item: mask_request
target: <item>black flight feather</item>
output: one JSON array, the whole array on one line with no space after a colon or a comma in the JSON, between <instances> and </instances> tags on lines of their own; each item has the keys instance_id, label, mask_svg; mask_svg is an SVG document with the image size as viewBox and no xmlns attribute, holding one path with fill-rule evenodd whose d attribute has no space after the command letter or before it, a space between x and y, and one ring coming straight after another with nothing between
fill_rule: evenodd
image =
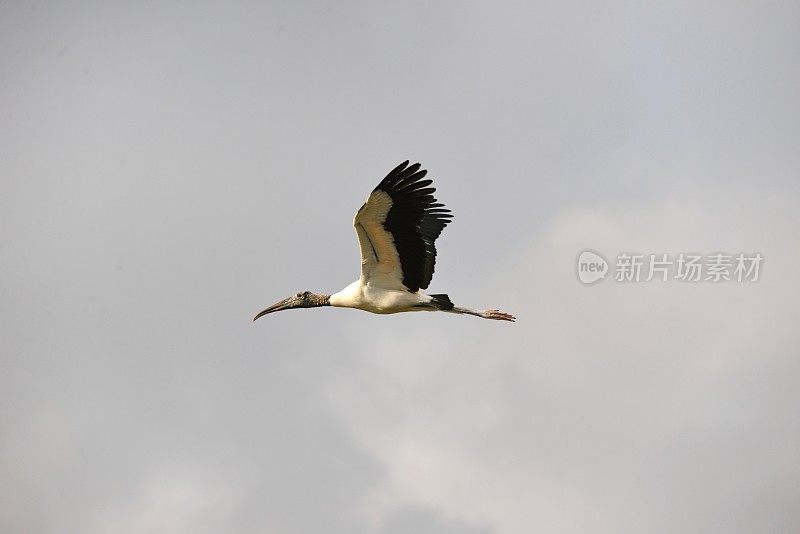
<instances>
[{"instance_id":1,"label":"black flight feather","mask_svg":"<svg viewBox=\"0 0 800 534\"><path fill-rule=\"evenodd\" d=\"M420 163L409 165L409 161L405 161L390 172L374 190L386 192L392 198L392 206L389 210L383 227L392 234L400 259L403 276L403 284L412 292L428 287L434 273L436 254L435 241L452 218L451 212L433 197L435 190L430 179L424 179L427 170L420 170Z\"/></svg>"}]
</instances>

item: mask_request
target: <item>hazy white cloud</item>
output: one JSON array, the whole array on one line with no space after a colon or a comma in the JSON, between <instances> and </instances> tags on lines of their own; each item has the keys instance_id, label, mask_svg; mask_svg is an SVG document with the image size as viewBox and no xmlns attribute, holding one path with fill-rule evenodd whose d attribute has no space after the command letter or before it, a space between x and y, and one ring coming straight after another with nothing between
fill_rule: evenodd
<instances>
[{"instance_id":1,"label":"hazy white cloud","mask_svg":"<svg viewBox=\"0 0 800 534\"><path fill-rule=\"evenodd\" d=\"M800 290L791 266L800 262L800 248L792 238L796 217L793 203L751 191L705 192L691 201L621 209L588 206L557 217L520 249L515 275L482 290L479 298L512 309L520 322L487 335L482 323L456 337L445 321L427 322L401 341L369 340L370 350L358 352L357 362L330 392L333 401L357 442L384 465L388 477L360 502L358 511L376 523L401 506L430 506L446 517L496 532L599 532L752 531L755 525L770 524L789 530L800 520L786 500L775 501L800 475L792 450L784 445L797 439L798 425L791 423L798 399L787 378L798 370L792 349L797 334L790 318ZM588 246L613 256L622 251L665 252L759 251L767 257L758 283L684 284L675 281L627 284L607 280L593 287L582 287L575 278L575 256ZM725 206L713 214L702 208L713 201ZM537 288L515 294L504 293L500 288ZM773 206L769 211L752 217L760 205Z\"/></svg>"}]
</instances>

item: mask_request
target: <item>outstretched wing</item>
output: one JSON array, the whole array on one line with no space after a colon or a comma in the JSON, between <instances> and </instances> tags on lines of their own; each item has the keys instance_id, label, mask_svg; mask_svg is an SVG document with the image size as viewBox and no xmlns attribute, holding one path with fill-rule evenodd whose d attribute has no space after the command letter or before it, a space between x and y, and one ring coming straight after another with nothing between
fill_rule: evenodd
<instances>
[{"instance_id":1,"label":"outstretched wing","mask_svg":"<svg viewBox=\"0 0 800 534\"><path fill-rule=\"evenodd\" d=\"M409 166L409 161L405 161L390 172L373 191L354 217L353 223L358 236L361 253L361 276L366 283L389 289L406 289L411 292L427 288L434 272L436 255L435 241L452 218L450 212L432 196L436 189L430 186L432 181L424 178L427 173L418 163Z\"/></svg>"}]
</instances>

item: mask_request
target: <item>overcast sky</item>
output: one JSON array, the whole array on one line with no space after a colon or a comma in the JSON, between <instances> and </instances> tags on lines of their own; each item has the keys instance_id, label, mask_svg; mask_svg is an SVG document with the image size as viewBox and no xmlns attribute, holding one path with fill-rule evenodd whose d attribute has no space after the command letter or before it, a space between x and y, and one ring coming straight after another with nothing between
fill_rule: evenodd
<instances>
[{"instance_id":1,"label":"overcast sky","mask_svg":"<svg viewBox=\"0 0 800 534\"><path fill-rule=\"evenodd\" d=\"M0 2L0 530L5 533L442 534L800 532L800 363L797 322L800 208L800 5L796 2L492 2L476 3L274 2L16 2ZM442 235L431 292L447 292L458 306L504 309L519 317L515 325L444 313L383 316L330 308L279 313L251 323L252 314L297 290L335 293L358 276L358 248L350 220L369 192L391 168L405 159L422 162L456 220ZM765 260L757 283L603 282L585 287L576 280L575 257L586 247L601 253L761 253Z\"/></svg>"}]
</instances>

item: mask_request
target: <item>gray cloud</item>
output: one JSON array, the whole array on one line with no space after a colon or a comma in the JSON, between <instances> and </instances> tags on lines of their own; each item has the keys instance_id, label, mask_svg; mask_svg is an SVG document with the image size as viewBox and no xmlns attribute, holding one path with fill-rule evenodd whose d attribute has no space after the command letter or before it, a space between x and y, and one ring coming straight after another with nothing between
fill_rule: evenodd
<instances>
[{"instance_id":1,"label":"gray cloud","mask_svg":"<svg viewBox=\"0 0 800 534\"><path fill-rule=\"evenodd\" d=\"M764 6L675 3L659 7L617 2L602 5L323 4L316 3L127 5L5 2L0 8L0 394L0 523L4 532L305 532L756 531L797 529L796 336L792 316L797 290L798 72L788 51L797 48L797 7L788 2ZM433 288L466 305L507 308L521 318L514 326L440 315L379 317L348 310L288 312L253 325L252 313L297 289L336 291L356 277L358 249L348 221L367 193L387 170L406 157L424 162L457 218L442 237ZM576 253L587 246L603 252L761 251L766 257L762 281L751 285L578 285L572 270Z\"/></svg>"}]
</instances>

